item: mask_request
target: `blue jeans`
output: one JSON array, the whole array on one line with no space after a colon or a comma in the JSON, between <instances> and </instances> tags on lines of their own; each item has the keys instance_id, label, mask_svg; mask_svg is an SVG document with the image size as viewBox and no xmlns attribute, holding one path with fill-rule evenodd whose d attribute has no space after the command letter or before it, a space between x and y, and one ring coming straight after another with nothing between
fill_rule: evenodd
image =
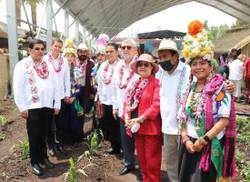
<instances>
[{"instance_id":1,"label":"blue jeans","mask_svg":"<svg viewBox=\"0 0 250 182\"><path fill-rule=\"evenodd\" d=\"M133 168L134 166L134 152L135 148L134 141L134 135L131 137L126 134L126 130L125 123L121 118L120 120L120 126L121 140L123 152L124 163L125 167L129 168Z\"/></svg>"}]
</instances>

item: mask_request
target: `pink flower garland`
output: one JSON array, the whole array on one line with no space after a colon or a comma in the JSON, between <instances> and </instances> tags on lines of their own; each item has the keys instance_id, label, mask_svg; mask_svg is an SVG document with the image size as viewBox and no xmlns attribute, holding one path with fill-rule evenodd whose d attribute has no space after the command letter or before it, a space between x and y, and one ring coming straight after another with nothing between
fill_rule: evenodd
<instances>
[{"instance_id":1,"label":"pink flower garland","mask_svg":"<svg viewBox=\"0 0 250 182\"><path fill-rule=\"evenodd\" d=\"M107 85L111 83L112 79L115 66L116 63L114 63L111 65L108 63L107 63L104 68L103 70L102 79L104 83L105 84ZM108 70L111 69L109 76L107 76L108 74Z\"/></svg>"},{"instance_id":2,"label":"pink flower garland","mask_svg":"<svg viewBox=\"0 0 250 182\"><path fill-rule=\"evenodd\" d=\"M32 101L33 103L37 103L39 101L38 90L37 85L36 87L36 82L34 76L34 72L33 72L28 64L25 64L26 72L28 74L29 78L28 77L28 82L31 88Z\"/></svg>"},{"instance_id":3,"label":"pink flower garland","mask_svg":"<svg viewBox=\"0 0 250 182\"><path fill-rule=\"evenodd\" d=\"M125 83L121 83L123 82L124 73L125 65L122 65L119 71L119 81L120 79L119 88L122 89L127 88L127 85L129 81L132 77L134 74L134 72L130 70L129 75L124 82Z\"/></svg>"},{"instance_id":4,"label":"pink flower garland","mask_svg":"<svg viewBox=\"0 0 250 182\"><path fill-rule=\"evenodd\" d=\"M38 76L43 79L46 79L49 75L48 67L46 62L42 62L41 64L34 64L33 67L35 70Z\"/></svg>"},{"instance_id":5,"label":"pink flower garland","mask_svg":"<svg viewBox=\"0 0 250 182\"><path fill-rule=\"evenodd\" d=\"M137 80L131 88L131 89L128 90L127 100L126 107L126 111L130 112L137 108L140 101L140 99L144 90L147 85L149 81L148 79L142 79L144 80L138 79L140 80Z\"/></svg>"},{"instance_id":6,"label":"pink flower garland","mask_svg":"<svg viewBox=\"0 0 250 182\"><path fill-rule=\"evenodd\" d=\"M56 69L54 59L51 53L49 55L49 61L52 65L54 70L56 71L54 72L60 72L62 68L63 60L64 59L60 56L59 55L58 62L58 66Z\"/></svg>"}]
</instances>

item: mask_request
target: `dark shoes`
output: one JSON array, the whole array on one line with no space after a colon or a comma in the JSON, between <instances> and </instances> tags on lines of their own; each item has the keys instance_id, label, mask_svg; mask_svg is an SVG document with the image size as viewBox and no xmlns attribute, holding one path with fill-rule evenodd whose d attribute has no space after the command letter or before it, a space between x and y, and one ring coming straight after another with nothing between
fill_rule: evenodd
<instances>
[{"instance_id":1,"label":"dark shoes","mask_svg":"<svg viewBox=\"0 0 250 182\"><path fill-rule=\"evenodd\" d=\"M134 167L130 168L129 168L125 166L124 169L123 167L119 173L120 175L124 175L129 173L134 170Z\"/></svg>"},{"instance_id":2,"label":"dark shoes","mask_svg":"<svg viewBox=\"0 0 250 182\"><path fill-rule=\"evenodd\" d=\"M51 169L55 167L55 166L51 161L50 163L49 159L45 158L43 162L41 162L42 165L46 165L44 166L48 169Z\"/></svg>"},{"instance_id":3,"label":"dark shoes","mask_svg":"<svg viewBox=\"0 0 250 182\"><path fill-rule=\"evenodd\" d=\"M32 166L32 170L35 175L40 176L44 173L42 173L42 168L38 165L40 164L33 164Z\"/></svg>"},{"instance_id":4,"label":"dark shoes","mask_svg":"<svg viewBox=\"0 0 250 182\"><path fill-rule=\"evenodd\" d=\"M116 150L112 148L109 148L106 152L109 154L120 154L120 150Z\"/></svg>"}]
</instances>

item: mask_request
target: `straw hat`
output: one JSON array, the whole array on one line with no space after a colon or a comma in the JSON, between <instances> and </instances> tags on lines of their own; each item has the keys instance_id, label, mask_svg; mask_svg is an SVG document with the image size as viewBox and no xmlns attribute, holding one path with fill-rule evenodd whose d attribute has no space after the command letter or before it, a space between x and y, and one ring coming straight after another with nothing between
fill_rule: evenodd
<instances>
[{"instance_id":1,"label":"straw hat","mask_svg":"<svg viewBox=\"0 0 250 182\"><path fill-rule=\"evenodd\" d=\"M155 61L151 55L147 54L143 54L141 55L137 58L137 59L132 62L131 61L130 67L135 73L139 73L137 72L137 68L136 66L139 61L142 61L151 63L153 66L153 73L157 73L159 69L159 67L155 62Z\"/></svg>"},{"instance_id":2,"label":"straw hat","mask_svg":"<svg viewBox=\"0 0 250 182\"><path fill-rule=\"evenodd\" d=\"M153 55L156 57L158 57L158 52L164 50L172 50L177 52L178 54L178 50L176 42L174 42L174 41L170 39L165 39L164 37L160 43L159 48L153 51Z\"/></svg>"}]
</instances>

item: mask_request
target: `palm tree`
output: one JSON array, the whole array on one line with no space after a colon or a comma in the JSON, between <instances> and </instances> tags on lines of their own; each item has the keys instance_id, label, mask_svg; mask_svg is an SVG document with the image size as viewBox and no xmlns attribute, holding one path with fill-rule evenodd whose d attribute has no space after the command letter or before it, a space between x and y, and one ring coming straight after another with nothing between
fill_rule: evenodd
<instances>
[{"instance_id":1,"label":"palm tree","mask_svg":"<svg viewBox=\"0 0 250 182\"><path fill-rule=\"evenodd\" d=\"M46 1L44 0L24 0L26 4L30 5L31 11L32 21L33 27L33 31L36 31L37 19L37 14L36 7L37 9L37 4L41 3L42 4Z\"/></svg>"},{"instance_id":2,"label":"palm tree","mask_svg":"<svg viewBox=\"0 0 250 182\"><path fill-rule=\"evenodd\" d=\"M21 8L22 0L16 0L16 11L17 25L20 26L21 24L21 22L19 21L21 18Z\"/></svg>"}]
</instances>

